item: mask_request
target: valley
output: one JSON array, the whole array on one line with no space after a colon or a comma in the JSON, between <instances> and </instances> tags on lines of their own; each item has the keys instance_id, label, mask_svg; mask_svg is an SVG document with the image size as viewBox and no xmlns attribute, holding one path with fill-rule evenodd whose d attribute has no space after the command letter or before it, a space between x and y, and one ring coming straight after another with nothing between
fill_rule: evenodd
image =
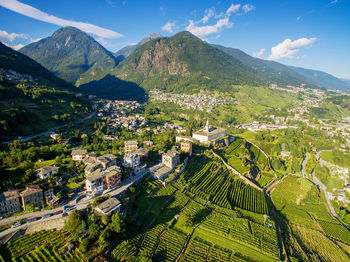
<instances>
[{"instance_id":1,"label":"valley","mask_svg":"<svg viewBox=\"0 0 350 262\"><path fill-rule=\"evenodd\" d=\"M59 29L50 36L30 43L16 51L0 43L0 192L0 261L282 261L348 261L350 257L350 197L349 166L350 142L350 98L347 82L324 72L285 65L271 60L251 56L238 49L212 44L190 31L176 32L168 37L152 34L115 52L109 51L89 34L75 27L68 26Z\"/></svg>"}]
</instances>

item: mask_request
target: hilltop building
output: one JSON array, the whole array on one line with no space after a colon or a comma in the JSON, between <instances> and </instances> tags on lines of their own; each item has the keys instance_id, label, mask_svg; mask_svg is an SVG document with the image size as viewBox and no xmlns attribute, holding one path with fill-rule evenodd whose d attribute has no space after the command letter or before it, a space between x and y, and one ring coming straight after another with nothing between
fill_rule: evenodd
<instances>
[{"instance_id":1,"label":"hilltop building","mask_svg":"<svg viewBox=\"0 0 350 262\"><path fill-rule=\"evenodd\" d=\"M150 172L151 174L154 178L162 181L163 180L170 174L173 172L177 165L179 165L180 161L180 154L176 151L169 151L168 153L164 153L162 156L162 163L156 165L150 168Z\"/></svg>"},{"instance_id":2,"label":"hilltop building","mask_svg":"<svg viewBox=\"0 0 350 262\"><path fill-rule=\"evenodd\" d=\"M219 139L224 138L226 135L226 129L210 126L208 119L204 128L198 131L193 133L192 137L197 140L202 144L208 145L214 142Z\"/></svg>"}]
</instances>

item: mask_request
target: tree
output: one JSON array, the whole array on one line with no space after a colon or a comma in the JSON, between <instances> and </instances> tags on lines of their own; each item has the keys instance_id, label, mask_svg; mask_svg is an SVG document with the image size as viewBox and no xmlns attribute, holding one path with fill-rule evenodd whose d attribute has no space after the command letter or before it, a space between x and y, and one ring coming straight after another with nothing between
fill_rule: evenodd
<instances>
[{"instance_id":1,"label":"tree","mask_svg":"<svg viewBox=\"0 0 350 262\"><path fill-rule=\"evenodd\" d=\"M110 222L110 218L109 217L105 215L105 216L102 217L102 222L105 226L106 225Z\"/></svg>"},{"instance_id":2,"label":"tree","mask_svg":"<svg viewBox=\"0 0 350 262\"><path fill-rule=\"evenodd\" d=\"M79 247L80 252L84 253L83 254L87 252L88 250L89 243L89 239L87 238L85 238L81 240Z\"/></svg>"},{"instance_id":3,"label":"tree","mask_svg":"<svg viewBox=\"0 0 350 262\"><path fill-rule=\"evenodd\" d=\"M77 240L79 236L79 230L81 226L82 222L82 219L80 214L77 210L73 210L70 214L67 221L65 222L64 229L70 233L73 240Z\"/></svg>"},{"instance_id":4,"label":"tree","mask_svg":"<svg viewBox=\"0 0 350 262\"><path fill-rule=\"evenodd\" d=\"M89 228L89 233L91 238L95 238L96 237L100 234L100 230L101 228L99 224L95 223L94 223L90 225Z\"/></svg>"},{"instance_id":5,"label":"tree","mask_svg":"<svg viewBox=\"0 0 350 262\"><path fill-rule=\"evenodd\" d=\"M116 233L121 233L125 232L125 223L122 216L118 213L116 213L112 215L111 222L109 225L112 230Z\"/></svg>"},{"instance_id":6,"label":"tree","mask_svg":"<svg viewBox=\"0 0 350 262\"><path fill-rule=\"evenodd\" d=\"M110 233L108 227L104 229L101 233L98 240L99 247L105 247L109 245L109 243L108 238L110 237Z\"/></svg>"}]
</instances>

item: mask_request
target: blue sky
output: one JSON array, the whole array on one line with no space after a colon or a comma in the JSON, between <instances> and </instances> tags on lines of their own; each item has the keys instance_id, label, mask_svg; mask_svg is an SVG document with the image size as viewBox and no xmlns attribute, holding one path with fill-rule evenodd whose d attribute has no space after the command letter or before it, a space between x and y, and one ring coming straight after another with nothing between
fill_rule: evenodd
<instances>
[{"instance_id":1,"label":"blue sky","mask_svg":"<svg viewBox=\"0 0 350 262\"><path fill-rule=\"evenodd\" d=\"M188 30L209 43L218 44L230 47L238 48L251 55L280 62L285 64L326 71L336 76L350 79L350 0L273 0L265 1L261 0L221 1L206 0L176 1L165 0L161 1L155 0L148 1L124 0L62 0L58 1L48 0L0 0L0 40L10 46L19 47L42 38L49 36L60 27L70 25L75 26L90 34L107 49L114 52L126 45L136 43L150 33L157 32L165 36L169 36L184 30Z\"/></svg>"}]
</instances>

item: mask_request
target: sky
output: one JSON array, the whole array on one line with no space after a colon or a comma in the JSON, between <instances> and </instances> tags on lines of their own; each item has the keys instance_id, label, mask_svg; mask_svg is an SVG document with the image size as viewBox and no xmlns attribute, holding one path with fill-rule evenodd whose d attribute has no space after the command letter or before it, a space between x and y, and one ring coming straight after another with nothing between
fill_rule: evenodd
<instances>
[{"instance_id":1,"label":"sky","mask_svg":"<svg viewBox=\"0 0 350 262\"><path fill-rule=\"evenodd\" d=\"M107 49L114 52L127 45L135 44L148 35L155 32L165 36L171 36L186 29L208 43L221 45L240 49L250 55L264 59L276 61L284 64L325 71L337 77L350 79L350 0L243 0L239 1L189 0L161 0L72 0L0 0L0 41L16 49L51 35L58 29L65 26L74 26L89 34Z\"/></svg>"}]
</instances>

